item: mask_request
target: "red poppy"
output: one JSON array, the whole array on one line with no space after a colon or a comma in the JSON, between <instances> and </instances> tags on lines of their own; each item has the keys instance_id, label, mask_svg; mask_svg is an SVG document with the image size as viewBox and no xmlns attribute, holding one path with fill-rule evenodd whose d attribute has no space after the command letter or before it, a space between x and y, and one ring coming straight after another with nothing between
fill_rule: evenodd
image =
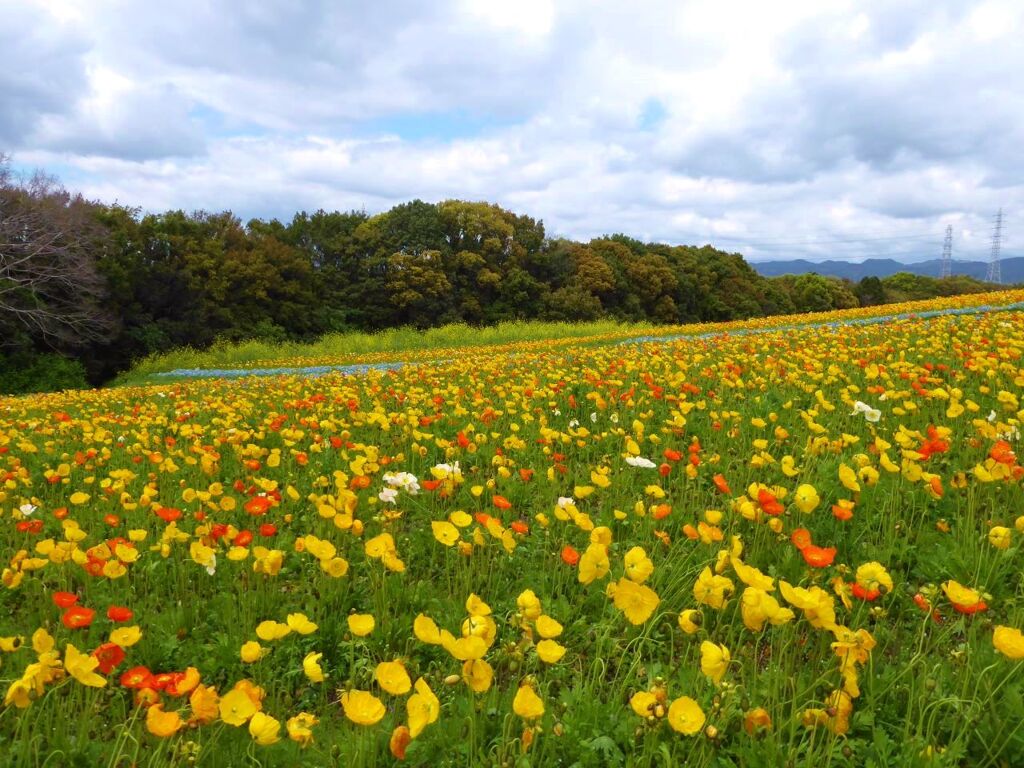
<instances>
[{"instance_id":1,"label":"red poppy","mask_svg":"<svg viewBox=\"0 0 1024 768\"><path fill-rule=\"evenodd\" d=\"M228 532L228 526L223 523L215 523L211 528L209 535L215 539L223 538Z\"/></svg>"},{"instance_id":2,"label":"red poppy","mask_svg":"<svg viewBox=\"0 0 1024 768\"><path fill-rule=\"evenodd\" d=\"M567 545L561 550L561 558L563 562L572 567L575 567L578 563L580 559L580 555L578 551L571 546Z\"/></svg>"},{"instance_id":3,"label":"red poppy","mask_svg":"<svg viewBox=\"0 0 1024 768\"><path fill-rule=\"evenodd\" d=\"M519 476L524 482L528 482L532 480L534 473L534 469L522 468L519 471Z\"/></svg>"},{"instance_id":4,"label":"red poppy","mask_svg":"<svg viewBox=\"0 0 1024 768\"><path fill-rule=\"evenodd\" d=\"M74 629L88 627L92 622L95 614L94 610L78 606L71 606L62 616L62 622L68 629Z\"/></svg>"},{"instance_id":5,"label":"red poppy","mask_svg":"<svg viewBox=\"0 0 1024 768\"><path fill-rule=\"evenodd\" d=\"M658 470L661 477L667 477L670 473L672 468L670 464L666 463L660 464Z\"/></svg>"},{"instance_id":6,"label":"red poppy","mask_svg":"<svg viewBox=\"0 0 1024 768\"><path fill-rule=\"evenodd\" d=\"M277 529L275 525L270 523L265 523L260 526L259 531L259 535L262 537L269 537L273 536L277 533Z\"/></svg>"},{"instance_id":7,"label":"red poppy","mask_svg":"<svg viewBox=\"0 0 1024 768\"><path fill-rule=\"evenodd\" d=\"M78 595L68 592L61 591L53 593L52 600L57 607L65 609L71 607L77 603L79 599Z\"/></svg>"},{"instance_id":8,"label":"red poppy","mask_svg":"<svg viewBox=\"0 0 1024 768\"><path fill-rule=\"evenodd\" d=\"M136 666L123 673L120 678L120 684L124 687L132 689L140 689L150 687L150 683L152 678L152 674L148 668L144 666Z\"/></svg>"},{"instance_id":9,"label":"red poppy","mask_svg":"<svg viewBox=\"0 0 1024 768\"><path fill-rule=\"evenodd\" d=\"M106 642L93 651L91 654L99 660L98 670L104 675L109 674L124 661L125 654L124 650L116 644L111 642Z\"/></svg>"},{"instance_id":10,"label":"red poppy","mask_svg":"<svg viewBox=\"0 0 1024 768\"><path fill-rule=\"evenodd\" d=\"M682 460L682 453L677 450L668 448L664 450L663 455L667 460L675 462Z\"/></svg>"},{"instance_id":11,"label":"red poppy","mask_svg":"<svg viewBox=\"0 0 1024 768\"><path fill-rule=\"evenodd\" d=\"M774 516L780 515L784 510L784 506L779 502L774 494L766 488L761 488L758 493L758 502L764 512L769 515Z\"/></svg>"},{"instance_id":12,"label":"red poppy","mask_svg":"<svg viewBox=\"0 0 1024 768\"><path fill-rule=\"evenodd\" d=\"M851 591L853 595L859 599L869 602L871 602L879 598L881 594L880 590L875 589L871 590L863 588L859 583L853 583Z\"/></svg>"},{"instance_id":13,"label":"red poppy","mask_svg":"<svg viewBox=\"0 0 1024 768\"><path fill-rule=\"evenodd\" d=\"M170 679L163 685L164 692L172 696L181 696L176 687L185 679L185 672L173 672L155 676L155 680L165 676Z\"/></svg>"},{"instance_id":14,"label":"red poppy","mask_svg":"<svg viewBox=\"0 0 1024 768\"><path fill-rule=\"evenodd\" d=\"M520 520L516 520L510 524L510 528L515 532L525 536L529 531L529 526L524 522Z\"/></svg>"},{"instance_id":15,"label":"red poppy","mask_svg":"<svg viewBox=\"0 0 1024 768\"><path fill-rule=\"evenodd\" d=\"M154 511L158 516L166 522L169 523L177 520L182 517L182 513L180 509L168 507L160 507Z\"/></svg>"},{"instance_id":16,"label":"red poppy","mask_svg":"<svg viewBox=\"0 0 1024 768\"><path fill-rule=\"evenodd\" d=\"M246 529L241 531L233 538L232 543L234 546L243 547L248 546L252 541L254 537L251 531Z\"/></svg>"},{"instance_id":17,"label":"red poppy","mask_svg":"<svg viewBox=\"0 0 1024 768\"><path fill-rule=\"evenodd\" d=\"M507 510L511 508L512 504L504 497L500 495L495 495L492 499L493 505L497 508L501 510Z\"/></svg>"},{"instance_id":18,"label":"red poppy","mask_svg":"<svg viewBox=\"0 0 1024 768\"><path fill-rule=\"evenodd\" d=\"M149 682L149 687L155 690L163 690L177 682L177 675L182 673L168 672L153 674Z\"/></svg>"},{"instance_id":19,"label":"red poppy","mask_svg":"<svg viewBox=\"0 0 1024 768\"><path fill-rule=\"evenodd\" d=\"M822 568L831 565L838 551L834 548L825 548L814 545L809 545L801 549L802 556L809 566L816 568Z\"/></svg>"},{"instance_id":20,"label":"red poppy","mask_svg":"<svg viewBox=\"0 0 1024 768\"><path fill-rule=\"evenodd\" d=\"M127 607L113 606L108 607L106 614L107 618L115 622L125 622L130 621L133 617L133 611Z\"/></svg>"},{"instance_id":21,"label":"red poppy","mask_svg":"<svg viewBox=\"0 0 1024 768\"><path fill-rule=\"evenodd\" d=\"M441 480L432 479L430 480L422 480L421 484L424 489L428 491L435 491L441 484Z\"/></svg>"}]
</instances>

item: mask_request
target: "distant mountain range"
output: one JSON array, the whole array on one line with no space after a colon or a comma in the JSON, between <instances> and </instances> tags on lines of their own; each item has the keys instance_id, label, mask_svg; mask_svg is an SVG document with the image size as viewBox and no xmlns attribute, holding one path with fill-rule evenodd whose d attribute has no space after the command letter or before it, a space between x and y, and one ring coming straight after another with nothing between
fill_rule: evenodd
<instances>
[{"instance_id":1,"label":"distant mountain range","mask_svg":"<svg viewBox=\"0 0 1024 768\"><path fill-rule=\"evenodd\" d=\"M767 277L815 272L822 275L848 279L855 282L867 276L885 277L901 272L937 277L940 273L941 260L935 259L911 263L900 262L892 259L868 259L859 263L836 261L813 262L801 259L780 261L751 261L751 266L762 275ZM1024 256L1001 259L1001 277L1004 284L1024 282ZM984 281L989 263L982 261L960 261L954 260L951 265L953 274L969 276Z\"/></svg>"}]
</instances>

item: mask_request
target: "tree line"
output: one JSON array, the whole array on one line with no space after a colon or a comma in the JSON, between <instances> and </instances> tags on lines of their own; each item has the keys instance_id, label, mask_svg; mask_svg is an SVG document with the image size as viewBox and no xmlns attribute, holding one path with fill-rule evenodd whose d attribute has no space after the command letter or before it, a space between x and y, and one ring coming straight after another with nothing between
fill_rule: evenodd
<instances>
[{"instance_id":1,"label":"tree line","mask_svg":"<svg viewBox=\"0 0 1024 768\"><path fill-rule=\"evenodd\" d=\"M219 340L310 340L329 332L409 326L423 328L457 322L481 325L516 319L580 321L603 318L664 323L728 320L782 313L818 311L984 290L987 285L965 278L941 280L904 274L885 279L867 278L856 284L814 274L763 278L740 255L713 248L643 242L620 234L580 242L548 236L542 221L484 202L415 200L374 216L362 211L298 213L289 221L253 219L245 223L230 212L144 213L138 208L86 200L47 176L17 177L0 155L0 393L104 383L142 357L186 345L202 349Z\"/></svg>"}]
</instances>

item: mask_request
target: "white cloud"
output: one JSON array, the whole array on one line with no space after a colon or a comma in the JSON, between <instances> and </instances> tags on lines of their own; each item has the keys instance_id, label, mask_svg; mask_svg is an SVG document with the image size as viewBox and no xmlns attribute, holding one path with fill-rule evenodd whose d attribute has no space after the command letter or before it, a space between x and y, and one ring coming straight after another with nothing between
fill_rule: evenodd
<instances>
[{"instance_id":1,"label":"white cloud","mask_svg":"<svg viewBox=\"0 0 1024 768\"><path fill-rule=\"evenodd\" d=\"M0 0L0 103L15 105L0 115L0 139L21 163L70 167L87 194L151 208L230 209L243 216L289 216L297 209L364 207L372 212L415 197L488 199L544 219L551 233L582 238L618 230L645 239L717 244L758 258L800 256L933 256L946 223L955 224L958 248L982 248L995 207L1007 209L1007 252L1014 252L1013 222L1024 218L1021 143L1024 138L1024 50L1007 42L1024 24L1020 3L913 0L899 4L834 0L777 3L661 0L639 4L457 0L447 3L388 2L347 6L320 0L235 5L186 0L169 13L118 0L11 6ZM36 31L32 44L4 48L3 19L15 16ZM659 117L644 121L652 103Z\"/></svg>"}]
</instances>

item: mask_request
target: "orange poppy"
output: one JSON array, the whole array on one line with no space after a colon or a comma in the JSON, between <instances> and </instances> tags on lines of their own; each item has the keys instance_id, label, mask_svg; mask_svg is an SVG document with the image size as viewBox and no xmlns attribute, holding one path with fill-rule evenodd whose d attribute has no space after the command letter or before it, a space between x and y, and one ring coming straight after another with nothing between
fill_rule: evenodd
<instances>
[{"instance_id":1,"label":"orange poppy","mask_svg":"<svg viewBox=\"0 0 1024 768\"><path fill-rule=\"evenodd\" d=\"M247 501L244 506L244 510L249 514L253 516L259 516L264 514L269 510L272 505L272 500L265 496L255 496Z\"/></svg>"},{"instance_id":2,"label":"orange poppy","mask_svg":"<svg viewBox=\"0 0 1024 768\"><path fill-rule=\"evenodd\" d=\"M512 504L504 497L500 495L495 495L492 499L493 505L497 508L501 510L507 510L511 508Z\"/></svg>"},{"instance_id":3,"label":"orange poppy","mask_svg":"<svg viewBox=\"0 0 1024 768\"><path fill-rule=\"evenodd\" d=\"M812 539L810 531L804 528L797 528L791 535L791 540L798 550L802 550L806 547L812 545Z\"/></svg>"},{"instance_id":4,"label":"orange poppy","mask_svg":"<svg viewBox=\"0 0 1024 768\"><path fill-rule=\"evenodd\" d=\"M730 488L724 476L720 473L713 476L713 481L718 491L726 495L731 494Z\"/></svg>"},{"instance_id":5,"label":"orange poppy","mask_svg":"<svg viewBox=\"0 0 1024 768\"><path fill-rule=\"evenodd\" d=\"M358 475L353 477L350 483L350 490L359 490L368 488L371 483L371 478L366 475Z\"/></svg>"},{"instance_id":6,"label":"orange poppy","mask_svg":"<svg viewBox=\"0 0 1024 768\"><path fill-rule=\"evenodd\" d=\"M832 564L837 552L835 548L825 548L810 544L800 550L803 557L809 566L816 568L821 568L826 567Z\"/></svg>"},{"instance_id":7,"label":"orange poppy","mask_svg":"<svg viewBox=\"0 0 1024 768\"><path fill-rule=\"evenodd\" d=\"M832 511L835 518L841 521L847 521L853 518L853 510L838 504L832 505Z\"/></svg>"},{"instance_id":8,"label":"orange poppy","mask_svg":"<svg viewBox=\"0 0 1024 768\"><path fill-rule=\"evenodd\" d=\"M579 552L570 545L566 545L561 551L561 558L568 566L575 567L581 558Z\"/></svg>"},{"instance_id":9,"label":"orange poppy","mask_svg":"<svg viewBox=\"0 0 1024 768\"><path fill-rule=\"evenodd\" d=\"M404 725L399 725L393 731L389 741L389 750L396 759L401 760L405 760L407 749L412 740L412 736L408 727Z\"/></svg>"},{"instance_id":10,"label":"orange poppy","mask_svg":"<svg viewBox=\"0 0 1024 768\"><path fill-rule=\"evenodd\" d=\"M960 604L951 601L953 608L958 612L962 614L969 615L987 610L987 605L983 600L973 604Z\"/></svg>"}]
</instances>

